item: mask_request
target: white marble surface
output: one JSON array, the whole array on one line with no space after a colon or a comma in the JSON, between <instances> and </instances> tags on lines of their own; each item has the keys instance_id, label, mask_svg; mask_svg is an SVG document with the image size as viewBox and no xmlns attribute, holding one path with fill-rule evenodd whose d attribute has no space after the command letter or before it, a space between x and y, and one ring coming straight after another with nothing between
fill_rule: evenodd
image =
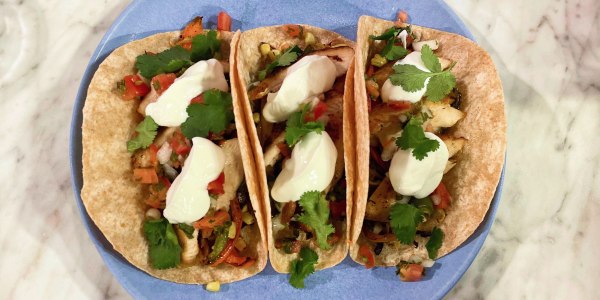
<instances>
[{"instance_id":1,"label":"white marble surface","mask_svg":"<svg viewBox=\"0 0 600 300\"><path fill-rule=\"evenodd\" d=\"M600 64L600 2L596 0L537 1L451 0L450 4L464 20L483 46L490 51L498 67L505 89L508 118L508 156L505 188L496 221L482 251L464 277L449 295L448 299L593 299L600 295L595 289L600 281L600 261L594 253L600 246ZM76 207L69 177L68 152L68 131L75 93L88 60L104 32L128 1L12 1L0 1L0 129L0 243L0 299L120 299L129 297L104 265L86 233Z\"/></svg>"}]
</instances>

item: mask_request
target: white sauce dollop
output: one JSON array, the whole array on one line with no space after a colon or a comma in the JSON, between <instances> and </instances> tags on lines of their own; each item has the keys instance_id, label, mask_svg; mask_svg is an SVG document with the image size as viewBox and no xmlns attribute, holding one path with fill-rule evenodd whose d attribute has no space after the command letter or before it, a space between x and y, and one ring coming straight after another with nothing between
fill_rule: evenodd
<instances>
[{"instance_id":1,"label":"white sauce dollop","mask_svg":"<svg viewBox=\"0 0 600 300\"><path fill-rule=\"evenodd\" d=\"M188 117L187 108L193 98L210 89L218 89L225 92L229 92L229 87L225 78L223 68L219 61L214 59L203 61L199 61L190 67L179 77L174 82L154 103L151 103L146 107L145 114L151 116L158 125L173 127L181 125Z\"/></svg>"},{"instance_id":2,"label":"white sauce dollop","mask_svg":"<svg viewBox=\"0 0 600 300\"><path fill-rule=\"evenodd\" d=\"M337 150L330 136L325 132L320 133L310 132L305 136L294 146L290 159L286 161L282 170L276 179L271 191L271 195L275 201L280 202L298 201L303 194L308 191L323 191L330 183L334 174L337 155Z\"/></svg>"},{"instance_id":3,"label":"white sauce dollop","mask_svg":"<svg viewBox=\"0 0 600 300\"><path fill-rule=\"evenodd\" d=\"M384 102L395 101L408 101L412 103L418 102L422 98L426 91L426 87L429 81L429 78L425 80L424 87L417 91L413 92L408 92L404 90L401 86L396 86L391 83L390 79L387 79L383 85L381 92L381 97ZM406 57L396 62L395 65L412 65L423 71L430 72L425 66L421 58L421 52L415 51L406 56Z\"/></svg>"},{"instance_id":4,"label":"white sauce dollop","mask_svg":"<svg viewBox=\"0 0 600 300\"><path fill-rule=\"evenodd\" d=\"M412 149L406 150L399 149L394 155L392 159L389 171L389 175L392 186L397 193L407 196L413 196L417 198L423 198L431 194L440 183L449 157L449 152L444 142L434 134L429 132L425 132L425 136L430 139L434 139L438 141L440 145L436 151L428 153L427 157L419 161L412 154Z\"/></svg>"},{"instance_id":5,"label":"white sauce dollop","mask_svg":"<svg viewBox=\"0 0 600 300\"><path fill-rule=\"evenodd\" d=\"M185 161L181 174L177 176L167 192L166 207L163 213L170 223L184 223L189 224L203 217L207 212L210 206L210 197L207 188L208 184L217 178L224 169L225 160L225 156L222 149L209 140L201 137L196 137L191 140L193 145L188 157Z\"/></svg>"}]
</instances>

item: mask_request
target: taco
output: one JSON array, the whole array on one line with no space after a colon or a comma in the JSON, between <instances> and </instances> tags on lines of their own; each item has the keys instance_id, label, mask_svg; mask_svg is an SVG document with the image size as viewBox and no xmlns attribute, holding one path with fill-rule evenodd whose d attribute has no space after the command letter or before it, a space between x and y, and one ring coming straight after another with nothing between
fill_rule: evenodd
<instances>
[{"instance_id":1,"label":"taco","mask_svg":"<svg viewBox=\"0 0 600 300\"><path fill-rule=\"evenodd\" d=\"M253 158L256 162L266 225L270 260L273 267L277 272L292 273L290 281L295 287L303 287L302 278L307 275L298 270L305 266L312 271L327 268L337 264L346 256L349 225L349 210L353 193L354 159L352 136L350 122L353 97L352 73L347 73L353 63L354 51L352 42L333 32L306 25L285 25L252 29L241 34L236 62L238 75L232 78L235 84L234 97L244 109L250 139L254 146Z\"/></svg>"},{"instance_id":2,"label":"taco","mask_svg":"<svg viewBox=\"0 0 600 300\"><path fill-rule=\"evenodd\" d=\"M487 53L471 41L459 35L407 24L404 19L394 22L363 16L358 23L355 79L357 150L357 181L351 240L350 255L356 261L367 266L398 266L398 272L402 280L411 281L420 280L425 267L431 266L434 259L447 254L464 242L476 229L485 216L495 191L504 161L506 125L502 87L492 61Z\"/></svg>"},{"instance_id":3,"label":"taco","mask_svg":"<svg viewBox=\"0 0 600 300\"><path fill-rule=\"evenodd\" d=\"M160 33L128 43L116 49L102 62L90 83L83 113L82 139L83 145L83 187L81 195L88 214L117 252L135 266L155 277L174 282L196 284L237 281L258 273L265 267L267 259L266 237L263 223L252 161L242 160L242 153L251 151L247 136L240 126L241 109L232 101L228 76L235 53L229 45L236 43L240 33L229 32L230 20L226 13L220 13L218 30L203 30L201 17L196 18L181 31Z\"/></svg>"}]
</instances>

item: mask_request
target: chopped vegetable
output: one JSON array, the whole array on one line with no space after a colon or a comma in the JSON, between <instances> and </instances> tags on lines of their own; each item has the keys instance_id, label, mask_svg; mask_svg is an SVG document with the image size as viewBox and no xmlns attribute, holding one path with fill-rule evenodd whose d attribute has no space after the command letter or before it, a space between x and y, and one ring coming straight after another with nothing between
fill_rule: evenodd
<instances>
[{"instance_id":1,"label":"chopped vegetable","mask_svg":"<svg viewBox=\"0 0 600 300\"><path fill-rule=\"evenodd\" d=\"M281 212L280 220L281 224L287 225L290 221L294 214L297 207L297 203L293 201L289 201L284 204L282 209Z\"/></svg>"},{"instance_id":2,"label":"chopped vegetable","mask_svg":"<svg viewBox=\"0 0 600 300\"><path fill-rule=\"evenodd\" d=\"M246 262L248 258L244 256L241 256L239 252L234 248L225 260L226 263L236 266L240 266Z\"/></svg>"},{"instance_id":3,"label":"chopped vegetable","mask_svg":"<svg viewBox=\"0 0 600 300\"><path fill-rule=\"evenodd\" d=\"M436 151L440 146L437 140L427 138L422 127L423 122L421 117L411 117L411 118L403 130L401 136L396 139L396 145L403 150L413 149L412 154L416 159L421 160L428 156L429 151L430 152Z\"/></svg>"},{"instance_id":4,"label":"chopped vegetable","mask_svg":"<svg viewBox=\"0 0 600 300\"><path fill-rule=\"evenodd\" d=\"M181 33L181 38L191 38L197 35L202 33L203 29L202 22L203 18L200 16L196 16L192 21L188 23Z\"/></svg>"},{"instance_id":5,"label":"chopped vegetable","mask_svg":"<svg viewBox=\"0 0 600 300\"><path fill-rule=\"evenodd\" d=\"M199 229L213 229L224 224L230 220L230 216L229 215L226 211L222 210L218 210L211 216L205 216L199 220L193 223L194 228Z\"/></svg>"},{"instance_id":6,"label":"chopped vegetable","mask_svg":"<svg viewBox=\"0 0 600 300\"><path fill-rule=\"evenodd\" d=\"M212 281L214 282L209 282L206 286L206 290L213 292L219 292L220 290L220 282L218 281Z\"/></svg>"},{"instance_id":7,"label":"chopped vegetable","mask_svg":"<svg viewBox=\"0 0 600 300\"><path fill-rule=\"evenodd\" d=\"M157 75L152 78L151 83L153 87L159 95L160 95L172 85L177 77L174 73L167 73L165 74L161 74Z\"/></svg>"},{"instance_id":8,"label":"chopped vegetable","mask_svg":"<svg viewBox=\"0 0 600 300\"><path fill-rule=\"evenodd\" d=\"M184 223L179 223L181 224L178 224L179 229L181 229L185 234L188 239L192 239L195 228L194 227Z\"/></svg>"},{"instance_id":9,"label":"chopped vegetable","mask_svg":"<svg viewBox=\"0 0 600 300\"><path fill-rule=\"evenodd\" d=\"M424 45L421 54L421 58L424 64L430 72L423 71L414 66L409 64L397 65L393 67L395 73L390 76L390 80L393 85L400 86L408 92L414 92L422 89L425 85L425 81L429 79L425 95L430 101L438 101L442 99L452 91L456 84L456 78L451 72L453 65L446 70L442 70L439 60L428 45Z\"/></svg>"},{"instance_id":10,"label":"chopped vegetable","mask_svg":"<svg viewBox=\"0 0 600 300\"><path fill-rule=\"evenodd\" d=\"M303 194L298 202L302 208L303 212L298 218L299 221L313 229L316 236L318 246L322 249L326 250L331 248L327 241L328 236L335 231L334 227L330 224L327 224L330 213L328 203L323 195L317 191L310 191Z\"/></svg>"},{"instance_id":11,"label":"chopped vegetable","mask_svg":"<svg viewBox=\"0 0 600 300\"><path fill-rule=\"evenodd\" d=\"M218 13L217 28L220 31L231 31L231 26L232 22L231 17L224 11L222 11Z\"/></svg>"},{"instance_id":12,"label":"chopped vegetable","mask_svg":"<svg viewBox=\"0 0 600 300\"><path fill-rule=\"evenodd\" d=\"M375 265L374 253L373 252L369 246L370 245L364 244L359 247L359 251L358 253L361 258L362 258L366 268L369 269L373 268Z\"/></svg>"},{"instance_id":13,"label":"chopped vegetable","mask_svg":"<svg viewBox=\"0 0 600 300\"><path fill-rule=\"evenodd\" d=\"M328 201L331 214L334 218L338 218L346 215L346 200L340 200L338 201Z\"/></svg>"},{"instance_id":14,"label":"chopped vegetable","mask_svg":"<svg viewBox=\"0 0 600 300\"><path fill-rule=\"evenodd\" d=\"M150 261L154 268L159 269L164 269L176 267L180 262L181 247L179 245L177 237L171 224L165 218L161 218L158 220L148 220L144 222L144 228L143 228L146 239L148 240Z\"/></svg>"},{"instance_id":15,"label":"chopped vegetable","mask_svg":"<svg viewBox=\"0 0 600 300\"><path fill-rule=\"evenodd\" d=\"M398 28L392 27L387 30L380 36L375 36L371 35L370 38L374 40L386 40L386 45L382 50L380 55L390 61L398 60L404 57L408 54L408 50L402 46L396 45L396 38L402 31L406 30L410 30L406 28Z\"/></svg>"},{"instance_id":16,"label":"chopped vegetable","mask_svg":"<svg viewBox=\"0 0 600 300\"><path fill-rule=\"evenodd\" d=\"M438 251L441 248L444 237L444 233L441 229L436 227L437 228L434 228L428 241L426 245L426 248L428 252L428 255L430 259L434 259L437 257Z\"/></svg>"},{"instance_id":17,"label":"chopped vegetable","mask_svg":"<svg viewBox=\"0 0 600 300\"><path fill-rule=\"evenodd\" d=\"M373 58L371 60L371 65L378 67L381 67L387 63L387 59L379 54L375 54Z\"/></svg>"},{"instance_id":18,"label":"chopped vegetable","mask_svg":"<svg viewBox=\"0 0 600 300\"><path fill-rule=\"evenodd\" d=\"M171 148L176 154L180 155L184 155L188 154L191 150L191 146L187 143L185 136L179 131L175 131L175 132L172 136L169 141L169 144Z\"/></svg>"},{"instance_id":19,"label":"chopped vegetable","mask_svg":"<svg viewBox=\"0 0 600 300\"><path fill-rule=\"evenodd\" d=\"M137 134L134 138L127 142L127 147L128 151L132 153L138 149L142 148L142 149L146 148L151 145L157 133L158 125L150 116L146 116L145 119L136 126L135 130Z\"/></svg>"},{"instance_id":20,"label":"chopped vegetable","mask_svg":"<svg viewBox=\"0 0 600 300\"><path fill-rule=\"evenodd\" d=\"M305 123L309 122L313 122L319 119L327 110L328 109L327 104L323 101L319 101L312 109L311 111L307 112L304 116L304 121Z\"/></svg>"},{"instance_id":21,"label":"chopped vegetable","mask_svg":"<svg viewBox=\"0 0 600 300\"><path fill-rule=\"evenodd\" d=\"M370 99L374 101L375 100L380 96L379 87L378 83L373 80L374 79L370 79L365 81L366 85L366 88L367 92L370 97Z\"/></svg>"},{"instance_id":22,"label":"chopped vegetable","mask_svg":"<svg viewBox=\"0 0 600 300\"><path fill-rule=\"evenodd\" d=\"M260 52L262 56L266 56L270 53L271 49L271 46L267 43L261 43L259 47Z\"/></svg>"},{"instance_id":23,"label":"chopped vegetable","mask_svg":"<svg viewBox=\"0 0 600 300\"><path fill-rule=\"evenodd\" d=\"M303 27L299 25L293 24L286 24L288 25L283 25L283 30L291 37L298 37L302 36L303 31Z\"/></svg>"},{"instance_id":24,"label":"chopped vegetable","mask_svg":"<svg viewBox=\"0 0 600 300\"><path fill-rule=\"evenodd\" d=\"M246 211L242 213L242 219L245 224L250 225L254 223L255 221L255 219L252 213Z\"/></svg>"},{"instance_id":25,"label":"chopped vegetable","mask_svg":"<svg viewBox=\"0 0 600 300\"><path fill-rule=\"evenodd\" d=\"M176 46L156 54L150 54L148 53L140 55L136 58L135 66L144 77L149 79L159 74L176 72L185 67L188 67L192 64L190 58L190 52L180 46Z\"/></svg>"},{"instance_id":26,"label":"chopped vegetable","mask_svg":"<svg viewBox=\"0 0 600 300\"><path fill-rule=\"evenodd\" d=\"M309 122L305 122L306 115L311 105L305 104L301 111L291 114L286 123L285 138L286 142L290 147L296 144L302 137L311 132L314 131L317 133L321 133L324 129L323 123L314 121Z\"/></svg>"},{"instance_id":27,"label":"chopped vegetable","mask_svg":"<svg viewBox=\"0 0 600 300\"><path fill-rule=\"evenodd\" d=\"M442 181L434 191L432 195L432 197L439 197L439 203L434 205L436 207L434 208L443 209L447 209L451 204L451 197L445 186Z\"/></svg>"},{"instance_id":28,"label":"chopped vegetable","mask_svg":"<svg viewBox=\"0 0 600 300\"><path fill-rule=\"evenodd\" d=\"M211 252L208 257L209 261L216 261L221 255L224 251L229 239L228 235L231 224L230 222L226 222L226 223L222 225L215 228L214 233L216 234L216 238L212 248Z\"/></svg>"},{"instance_id":29,"label":"chopped vegetable","mask_svg":"<svg viewBox=\"0 0 600 300\"><path fill-rule=\"evenodd\" d=\"M413 205L421 211L422 215L426 218L427 218L433 214L433 204L430 197L426 197L421 199L416 199L413 201Z\"/></svg>"},{"instance_id":30,"label":"chopped vegetable","mask_svg":"<svg viewBox=\"0 0 600 300\"><path fill-rule=\"evenodd\" d=\"M224 185L225 177L224 172L220 172L222 173L218 176L218 178L209 183L207 187L209 194L214 195L220 195L224 194Z\"/></svg>"},{"instance_id":31,"label":"chopped vegetable","mask_svg":"<svg viewBox=\"0 0 600 300\"><path fill-rule=\"evenodd\" d=\"M212 89L204 93L204 104L192 104L187 107L187 112L189 116L181 126L182 132L187 138L200 137L207 137L210 131L216 134L226 129L228 125L232 122L234 118L232 106L232 98L230 93Z\"/></svg>"},{"instance_id":32,"label":"chopped vegetable","mask_svg":"<svg viewBox=\"0 0 600 300\"><path fill-rule=\"evenodd\" d=\"M390 226L399 241L404 244L412 244L415 238L417 225L421 223L423 220L422 212L417 208L409 204L395 203L390 210Z\"/></svg>"},{"instance_id":33,"label":"chopped vegetable","mask_svg":"<svg viewBox=\"0 0 600 300\"><path fill-rule=\"evenodd\" d=\"M117 83L117 88L121 95L122 99L126 100L130 100L139 99L143 97L149 93L150 89L148 85L137 75L127 75L121 81Z\"/></svg>"},{"instance_id":34,"label":"chopped vegetable","mask_svg":"<svg viewBox=\"0 0 600 300\"><path fill-rule=\"evenodd\" d=\"M133 173L134 179L144 184L154 184L158 183L158 176L154 168L137 168L132 171L134 172Z\"/></svg>"},{"instance_id":35,"label":"chopped vegetable","mask_svg":"<svg viewBox=\"0 0 600 300\"><path fill-rule=\"evenodd\" d=\"M275 60L266 66L266 68L258 72L258 80L264 80L268 75L272 73L275 68L279 67L288 66L295 62L302 53L302 50L297 46L292 47L287 50L282 54L275 58Z\"/></svg>"},{"instance_id":36,"label":"chopped vegetable","mask_svg":"<svg viewBox=\"0 0 600 300\"><path fill-rule=\"evenodd\" d=\"M398 266L397 274L399 275L401 280L407 282L413 282L421 280L422 277L424 272L424 268L422 265L418 264L402 264Z\"/></svg>"},{"instance_id":37,"label":"chopped vegetable","mask_svg":"<svg viewBox=\"0 0 600 300\"><path fill-rule=\"evenodd\" d=\"M307 32L305 35L304 40L306 45L309 46L314 45L316 43L316 39L314 35L310 32Z\"/></svg>"},{"instance_id":38,"label":"chopped vegetable","mask_svg":"<svg viewBox=\"0 0 600 300\"><path fill-rule=\"evenodd\" d=\"M316 252L311 249L307 247L303 247L300 251L298 258L290 263L290 274L289 283L294 287L299 289L305 287L304 280L307 276L311 274L315 271L314 267L318 260L318 256Z\"/></svg>"}]
</instances>

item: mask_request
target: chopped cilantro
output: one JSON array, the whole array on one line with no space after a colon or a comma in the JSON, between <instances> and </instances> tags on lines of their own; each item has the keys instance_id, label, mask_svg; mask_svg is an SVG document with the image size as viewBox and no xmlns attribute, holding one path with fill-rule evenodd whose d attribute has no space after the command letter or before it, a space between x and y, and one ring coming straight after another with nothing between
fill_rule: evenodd
<instances>
[{"instance_id":1,"label":"chopped cilantro","mask_svg":"<svg viewBox=\"0 0 600 300\"><path fill-rule=\"evenodd\" d=\"M172 225L164 218L157 220L151 220L145 221L143 230L149 245L149 255L152 266L157 269L164 269L176 267L180 262L181 247L180 246Z\"/></svg>"},{"instance_id":2,"label":"chopped cilantro","mask_svg":"<svg viewBox=\"0 0 600 300\"><path fill-rule=\"evenodd\" d=\"M184 223L179 223L181 224L178 224L179 229L181 229L185 234L188 239L192 239L193 237L194 229L195 231L194 227Z\"/></svg>"},{"instance_id":3,"label":"chopped cilantro","mask_svg":"<svg viewBox=\"0 0 600 300\"><path fill-rule=\"evenodd\" d=\"M321 133L324 129L324 124L320 122L316 121L305 122L305 116L307 113L310 106L309 104L305 104L301 111L291 114L287 121L286 125L285 136L286 143L291 147L297 143L301 138L312 131L314 131L317 133Z\"/></svg>"},{"instance_id":4,"label":"chopped cilantro","mask_svg":"<svg viewBox=\"0 0 600 300\"><path fill-rule=\"evenodd\" d=\"M430 259L434 259L437 257L438 251L442 244L444 237L444 233L440 228L436 227L437 228L434 228L431 234L430 238L426 244L426 248L428 252L428 255Z\"/></svg>"},{"instance_id":5,"label":"chopped cilantro","mask_svg":"<svg viewBox=\"0 0 600 300\"><path fill-rule=\"evenodd\" d=\"M411 154L418 160L422 160L427 157L429 152L436 151L439 147L439 142L436 140L427 138L422 127L423 122L421 117L412 117L405 126L400 137L396 138L396 145L403 150L413 149Z\"/></svg>"},{"instance_id":6,"label":"chopped cilantro","mask_svg":"<svg viewBox=\"0 0 600 300\"><path fill-rule=\"evenodd\" d=\"M374 40L386 40L386 45L381 51L380 55L391 61L400 59L404 57L408 54L408 50L403 47L399 45L395 45L396 39L401 32L405 30L410 34L410 28L399 28L391 27L379 36L375 36L371 35L370 38Z\"/></svg>"},{"instance_id":7,"label":"chopped cilantro","mask_svg":"<svg viewBox=\"0 0 600 300\"><path fill-rule=\"evenodd\" d=\"M266 68L258 72L258 79L263 80L271 73L272 73L275 68L279 67L288 66L297 60L300 55L302 54L302 50L296 45L289 48L287 51L275 58L275 60L266 66Z\"/></svg>"},{"instance_id":8,"label":"chopped cilantro","mask_svg":"<svg viewBox=\"0 0 600 300\"><path fill-rule=\"evenodd\" d=\"M213 58L215 54L220 50L221 41L217 37L217 33L215 30L211 30L204 34L200 34L193 37L192 42L191 60L194 62L201 60L205 60Z\"/></svg>"},{"instance_id":9,"label":"chopped cilantro","mask_svg":"<svg viewBox=\"0 0 600 300\"><path fill-rule=\"evenodd\" d=\"M189 105L187 109L188 117L185 122L181 124L182 133L188 138L199 137L207 137L209 132L218 133L224 130L233 121L234 117L232 107L232 98L230 93L214 89L203 93L204 103L196 103Z\"/></svg>"},{"instance_id":10,"label":"chopped cilantro","mask_svg":"<svg viewBox=\"0 0 600 300\"><path fill-rule=\"evenodd\" d=\"M154 121L152 117L146 116L144 120L138 124L135 130L138 133L135 137L127 142L127 147L128 151L132 153L141 148L144 149L148 147L153 141L157 134L158 124Z\"/></svg>"},{"instance_id":11,"label":"chopped cilantro","mask_svg":"<svg viewBox=\"0 0 600 300\"><path fill-rule=\"evenodd\" d=\"M410 204L395 203L390 210L390 225L394 233L399 241L404 244L412 244L415 238L417 225L421 223L423 220L422 212L417 208Z\"/></svg>"},{"instance_id":12,"label":"chopped cilantro","mask_svg":"<svg viewBox=\"0 0 600 300\"><path fill-rule=\"evenodd\" d=\"M422 89L425 85L425 81L430 77L425 95L430 101L438 101L442 99L452 91L456 84L455 76L451 72L452 66L448 69L444 71L441 69L441 65L438 58L428 45L424 45L421 52L421 58L425 66L430 72L423 71L412 65L407 64L394 66L394 73L389 77L393 85L400 86L405 90L409 92L414 92Z\"/></svg>"},{"instance_id":13,"label":"chopped cilantro","mask_svg":"<svg viewBox=\"0 0 600 300\"><path fill-rule=\"evenodd\" d=\"M334 228L331 224L327 224L330 212L328 203L324 196L319 191L310 191L304 193L300 198L299 203L303 210L303 213L298 218L299 221L313 229L316 236L318 246L322 249L330 249L331 247L327 241L329 235L335 232Z\"/></svg>"},{"instance_id":14,"label":"chopped cilantro","mask_svg":"<svg viewBox=\"0 0 600 300\"><path fill-rule=\"evenodd\" d=\"M298 258L294 260L290 263L290 274L289 283L294 287L300 289L305 287L304 283L304 279L315 271L314 267L318 260L318 256L316 252L311 249L307 247L303 247L300 251Z\"/></svg>"},{"instance_id":15,"label":"chopped cilantro","mask_svg":"<svg viewBox=\"0 0 600 300\"><path fill-rule=\"evenodd\" d=\"M175 72L185 67L189 67L192 63L190 59L190 52L180 46L175 46L175 47L168 49L157 54L147 54L139 55L136 59L135 66L145 78L150 79L158 74Z\"/></svg>"}]
</instances>

